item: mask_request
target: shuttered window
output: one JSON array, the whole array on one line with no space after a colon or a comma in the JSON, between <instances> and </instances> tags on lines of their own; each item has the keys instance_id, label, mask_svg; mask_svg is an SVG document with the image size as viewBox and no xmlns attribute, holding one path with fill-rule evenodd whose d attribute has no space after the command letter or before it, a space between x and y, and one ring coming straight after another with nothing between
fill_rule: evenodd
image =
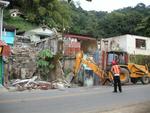
<instances>
[{"instance_id":1,"label":"shuttered window","mask_svg":"<svg viewBox=\"0 0 150 113\"><path fill-rule=\"evenodd\" d=\"M146 49L146 40L142 39L136 39L136 48L139 49Z\"/></svg>"}]
</instances>

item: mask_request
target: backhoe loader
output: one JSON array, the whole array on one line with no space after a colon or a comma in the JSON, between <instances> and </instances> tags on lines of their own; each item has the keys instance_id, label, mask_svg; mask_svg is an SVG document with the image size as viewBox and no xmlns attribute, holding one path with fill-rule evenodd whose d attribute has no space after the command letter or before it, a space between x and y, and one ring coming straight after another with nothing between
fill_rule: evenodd
<instances>
[{"instance_id":1,"label":"backhoe loader","mask_svg":"<svg viewBox=\"0 0 150 113\"><path fill-rule=\"evenodd\" d=\"M91 68L96 75L99 76L100 80L103 85L108 81L112 83L113 79L113 75L111 71L111 64L112 60L116 60L116 62L120 65L121 69L120 80L121 78L121 83L123 84L131 82L135 84L139 79L143 84L145 84L149 83L150 78L150 74L147 65L139 65L131 63L128 63L128 54L126 52L112 51L106 53L107 55L106 59L104 60L106 65L105 68L98 66L91 60L88 58L84 59L83 57L83 53L82 51L76 54L76 59L74 67L74 72L75 76L76 76L78 72L81 65L81 64L85 64L90 68Z\"/></svg>"},{"instance_id":2,"label":"backhoe loader","mask_svg":"<svg viewBox=\"0 0 150 113\"><path fill-rule=\"evenodd\" d=\"M149 70L147 65L140 65L132 63L129 63L128 61L129 57L128 59L129 56L127 52L119 51L109 51L108 53L107 51L106 69L108 73L110 70L112 60L116 60L116 62L120 65L121 69L121 73L120 78L122 83L126 83L131 82L135 84L139 79L142 83L143 84L148 84L150 80L150 75Z\"/></svg>"}]
</instances>

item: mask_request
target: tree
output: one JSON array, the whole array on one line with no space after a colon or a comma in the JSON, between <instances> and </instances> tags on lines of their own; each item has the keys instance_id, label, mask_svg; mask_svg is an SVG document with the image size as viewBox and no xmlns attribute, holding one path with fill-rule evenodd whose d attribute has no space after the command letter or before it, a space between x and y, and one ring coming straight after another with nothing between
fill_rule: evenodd
<instances>
[{"instance_id":1,"label":"tree","mask_svg":"<svg viewBox=\"0 0 150 113\"><path fill-rule=\"evenodd\" d=\"M15 8L19 9L24 15L26 21L27 19L29 22L36 23L38 25L44 24L43 23L44 20L45 24L49 26L50 27L56 27L56 26L62 29L63 25L66 26L68 26L70 23L70 8L69 4L66 4L66 2L62 0L63 1L57 0L9 0L11 5L10 4L9 8Z\"/></svg>"},{"instance_id":2,"label":"tree","mask_svg":"<svg viewBox=\"0 0 150 113\"><path fill-rule=\"evenodd\" d=\"M145 4L141 3L138 4L134 7L128 7L121 9L116 10L111 12L111 13L99 11L100 12L94 11L86 11L81 8L80 5L77 8L73 1L69 3L64 0L8 0L11 2L8 8L19 8L19 10L23 13L25 17L23 21L28 22L31 24L41 25L44 22L47 26L51 28L54 27L58 30L62 32L64 28L69 29L68 31L75 34L89 35L95 38L99 37L110 37L119 35L130 34L149 36L149 28L148 30L149 22L148 24L149 20L146 16L150 14L149 6L146 7ZM10 18L7 14L7 18L3 20L9 22L14 19ZM18 24L21 24L19 20ZM3 14L6 15L6 13ZM12 23L13 25L13 20ZM18 27L21 28L23 27Z\"/></svg>"},{"instance_id":3,"label":"tree","mask_svg":"<svg viewBox=\"0 0 150 113\"><path fill-rule=\"evenodd\" d=\"M141 22L142 23L139 23L135 29L135 30L139 36L140 35L141 35L150 37L150 16L148 16L144 18Z\"/></svg>"}]
</instances>

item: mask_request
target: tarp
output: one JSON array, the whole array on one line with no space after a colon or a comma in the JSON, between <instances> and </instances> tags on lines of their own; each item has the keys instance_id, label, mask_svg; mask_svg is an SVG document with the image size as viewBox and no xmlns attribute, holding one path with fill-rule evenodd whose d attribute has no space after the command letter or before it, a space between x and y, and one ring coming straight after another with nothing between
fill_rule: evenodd
<instances>
[{"instance_id":1,"label":"tarp","mask_svg":"<svg viewBox=\"0 0 150 113\"><path fill-rule=\"evenodd\" d=\"M2 56L10 56L11 51L10 46L5 43L4 41L0 40L0 46L3 47L2 54Z\"/></svg>"}]
</instances>

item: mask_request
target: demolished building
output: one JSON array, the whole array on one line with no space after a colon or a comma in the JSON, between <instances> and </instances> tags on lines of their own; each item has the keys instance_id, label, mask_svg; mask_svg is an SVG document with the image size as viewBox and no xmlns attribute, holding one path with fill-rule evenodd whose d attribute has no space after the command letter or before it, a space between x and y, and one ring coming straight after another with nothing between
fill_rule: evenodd
<instances>
[{"instance_id":1,"label":"demolished building","mask_svg":"<svg viewBox=\"0 0 150 113\"><path fill-rule=\"evenodd\" d=\"M60 36L54 29L52 30L48 28L47 27L44 31L42 28L38 28L33 30L28 31L22 36L20 36L16 35L15 40L15 42L12 50L12 55L9 62L10 63L9 66L10 77L14 79L19 78L23 79L28 78L30 78L36 74L37 70L36 59L39 52L44 49L50 49L54 55L55 54L57 53L57 48L58 40ZM62 76L58 74L56 74L59 76ZM55 77L52 78L55 79Z\"/></svg>"}]
</instances>

